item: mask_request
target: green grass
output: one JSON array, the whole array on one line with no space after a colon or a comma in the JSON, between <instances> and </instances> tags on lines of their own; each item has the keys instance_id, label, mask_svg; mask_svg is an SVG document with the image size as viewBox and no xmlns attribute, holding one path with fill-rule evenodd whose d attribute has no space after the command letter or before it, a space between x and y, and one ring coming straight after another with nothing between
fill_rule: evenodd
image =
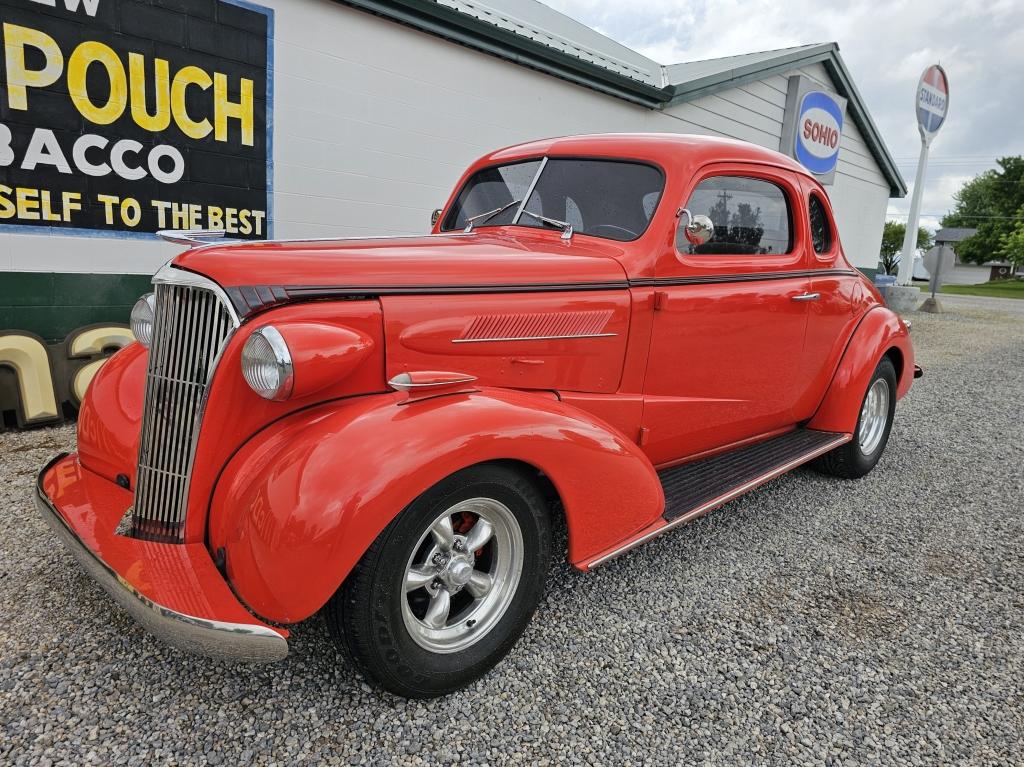
<instances>
[{"instance_id":1,"label":"green grass","mask_svg":"<svg viewBox=\"0 0 1024 767\"><path fill-rule=\"evenodd\" d=\"M939 291L940 294L951 294L1024 299L1024 280L1002 280L974 285L942 285ZM926 293L930 292L927 283L915 283Z\"/></svg>"}]
</instances>

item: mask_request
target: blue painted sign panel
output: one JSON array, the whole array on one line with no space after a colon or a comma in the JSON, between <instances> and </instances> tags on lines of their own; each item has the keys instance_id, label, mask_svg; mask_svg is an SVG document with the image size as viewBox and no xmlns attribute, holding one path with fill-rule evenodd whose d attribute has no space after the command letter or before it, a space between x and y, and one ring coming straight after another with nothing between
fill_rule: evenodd
<instances>
[{"instance_id":1,"label":"blue painted sign panel","mask_svg":"<svg viewBox=\"0 0 1024 767\"><path fill-rule=\"evenodd\" d=\"M794 156L803 165L814 174L821 175L831 173L835 168L838 160L843 124L843 108L830 94L820 91L810 91L803 95L799 108L795 134Z\"/></svg>"}]
</instances>

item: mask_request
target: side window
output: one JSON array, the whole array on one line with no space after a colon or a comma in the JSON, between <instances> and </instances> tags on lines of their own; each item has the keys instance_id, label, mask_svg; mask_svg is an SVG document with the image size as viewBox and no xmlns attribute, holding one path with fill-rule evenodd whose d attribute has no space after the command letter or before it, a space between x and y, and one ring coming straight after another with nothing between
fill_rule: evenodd
<instances>
[{"instance_id":1,"label":"side window","mask_svg":"<svg viewBox=\"0 0 1024 767\"><path fill-rule=\"evenodd\" d=\"M832 249L833 239L828 216L824 205L817 195L811 194L809 202L809 216L811 236L814 251L819 254L827 253Z\"/></svg>"},{"instance_id":2,"label":"side window","mask_svg":"<svg viewBox=\"0 0 1024 767\"><path fill-rule=\"evenodd\" d=\"M710 241L696 246L686 239L684 230L685 220L680 221L675 244L681 252L691 254L747 255L784 254L792 250L792 218L788 199L784 191L778 185L761 179L733 176L719 176L706 179L695 188L685 206L694 215L707 215L715 227Z\"/></svg>"}]
</instances>

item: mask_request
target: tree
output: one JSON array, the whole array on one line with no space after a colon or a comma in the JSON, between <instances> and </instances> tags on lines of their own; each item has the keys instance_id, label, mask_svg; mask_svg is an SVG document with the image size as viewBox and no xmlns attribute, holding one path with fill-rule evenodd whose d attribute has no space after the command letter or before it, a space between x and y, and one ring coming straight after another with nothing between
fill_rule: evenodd
<instances>
[{"instance_id":1,"label":"tree","mask_svg":"<svg viewBox=\"0 0 1024 767\"><path fill-rule=\"evenodd\" d=\"M897 272L906 232L906 224L895 221L888 221L884 223L880 255L882 267L886 274L893 275ZM919 227L917 245L919 249L926 250L933 246L933 235L923 227Z\"/></svg>"},{"instance_id":2,"label":"tree","mask_svg":"<svg viewBox=\"0 0 1024 767\"><path fill-rule=\"evenodd\" d=\"M1008 233L1002 235L1000 239L1000 246L996 254L1017 266L1024 266L1024 205L1017 212L1020 219L1016 223L1014 229Z\"/></svg>"},{"instance_id":3,"label":"tree","mask_svg":"<svg viewBox=\"0 0 1024 767\"><path fill-rule=\"evenodd\" d=\"M1000 257L1004 237L1012 237L1021 221L1021 210L1024 205L1024 156L997 158L998 168L984 172L964 184L958 192L954 194L955 206L941 221L942 227L970 227L979 229L977 234L959 243L956 248L957 255L963 261L982 263Z\"/></svg>"}]
</instances>

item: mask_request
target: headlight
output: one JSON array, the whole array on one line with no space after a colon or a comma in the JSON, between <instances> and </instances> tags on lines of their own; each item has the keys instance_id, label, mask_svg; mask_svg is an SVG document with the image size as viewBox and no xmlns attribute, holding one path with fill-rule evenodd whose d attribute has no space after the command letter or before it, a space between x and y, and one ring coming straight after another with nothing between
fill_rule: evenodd
<instances>
[{"instance_id":1,"label":"headlight","mask_svg":"<svg viewBox=\"0 0 1024 767\"><path fill-rule=\"evenodd\" d=\"M266 325L254 331L244 345L241 356L242 374L249 386L258 394L268 400L285 400L291 395L294 381L292 357L288 347L281 333L274 326Z\"/></svg>"},{"instance_id":2,"label":"headlight","mask_svg":"<svg viewBox=\"0 0 1024 767\"><path fill-rule=\"evenodd\" d=\"M148 348L152 344L155 309L155 297L153 293L148 293L141 297L135 304L130 315L130 328L136 339L144 346Z\"/></svg>"}]
</instances>

